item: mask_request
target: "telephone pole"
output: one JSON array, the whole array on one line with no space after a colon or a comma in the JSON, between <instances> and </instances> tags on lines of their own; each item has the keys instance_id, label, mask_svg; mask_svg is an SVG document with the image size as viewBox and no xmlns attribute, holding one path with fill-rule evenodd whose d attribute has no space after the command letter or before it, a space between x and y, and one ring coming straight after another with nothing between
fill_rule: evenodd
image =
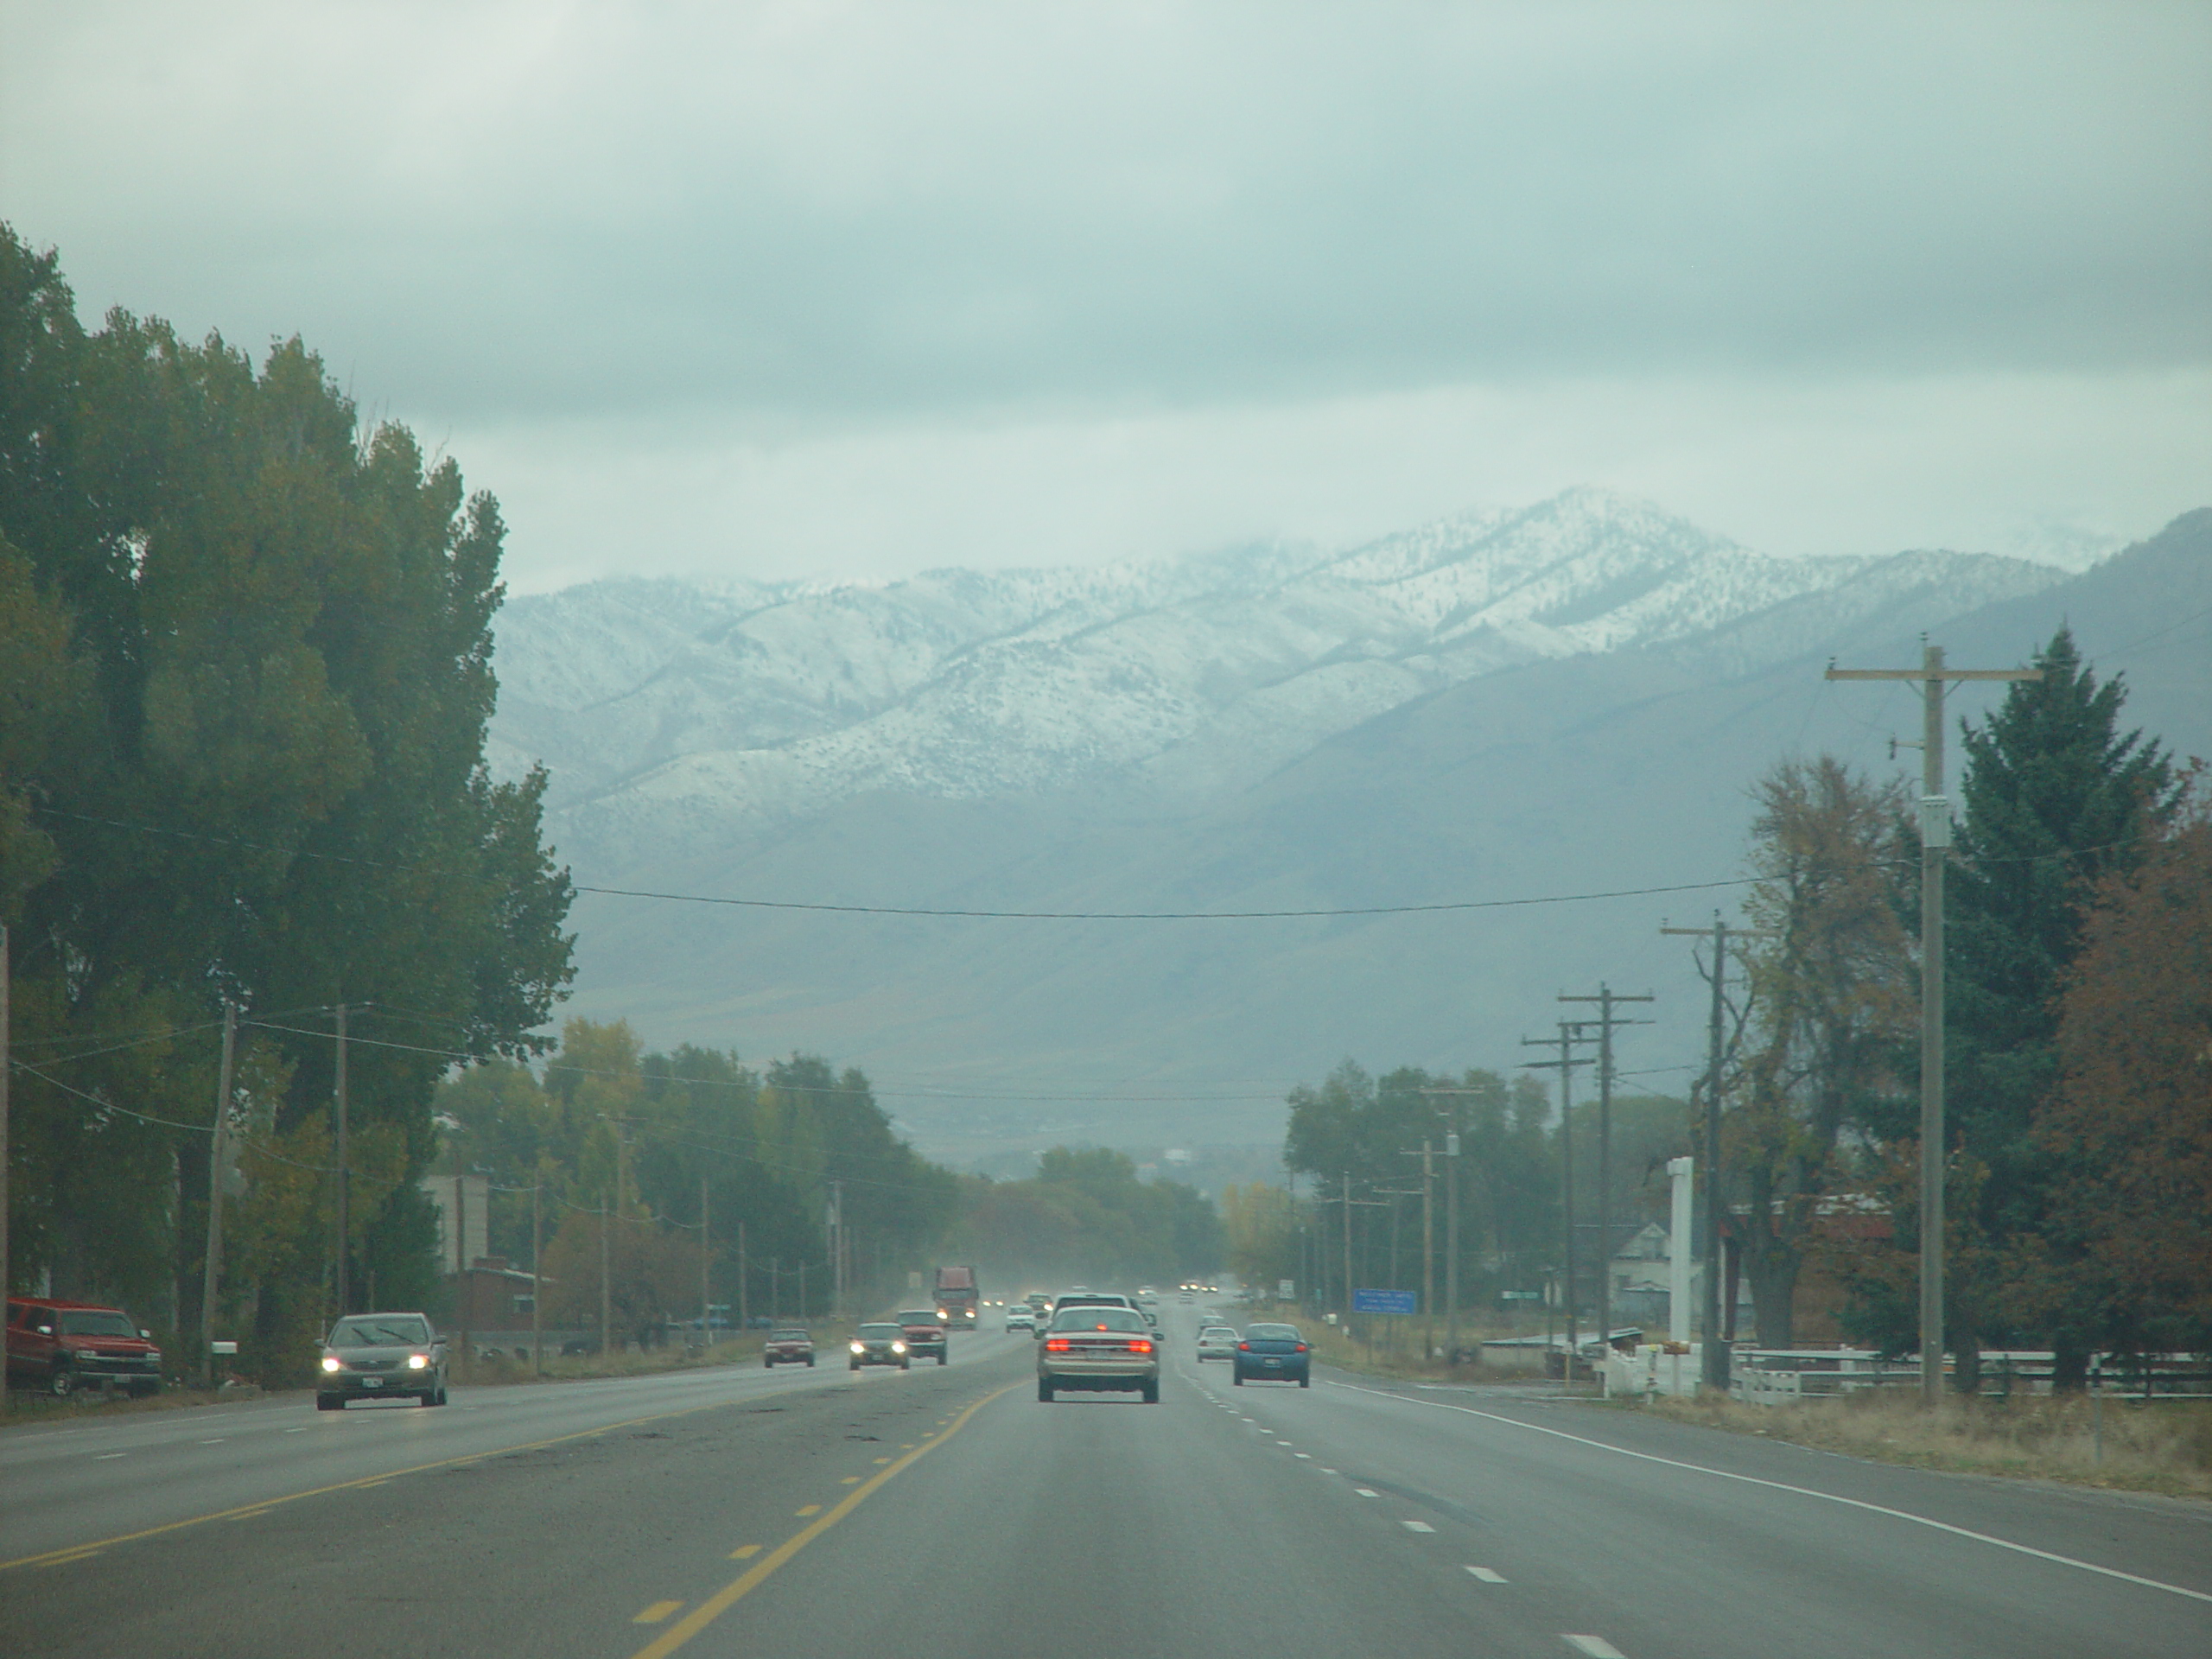
<instances>
[{"instance_id":1,"label":"telephone pole","mask_svg":"<svg viewBox=\"0 0 2212 1659\"><path fill-rule=\"evenodd\" d=\"M532 1202L532 1315L531 1319L533 1374L543 1376L543 1351L542 1199L543 1171L541 1166L531 1190Z\"/></svg>"},{"instance_id":2,"label":"telephone pole","mask_svg":"<svg viewBox=\"0 0 2212 1659\"><path fill-rule=\"evenodd\" d=\"M4 923L0 923L0 1308L3 1308L12 1287L8 1245L9 1226L9 1125L10 1085L12 1062L10 1055L10 958L9 931ZM0 1375L0 1418L7 1414L5 1378Z\"/></svg>"},{"instance_id":3,"label":"telephone pole","mask_svg":"<svg viewBox=\"0 0 2212 1659\"><path fill-rule=\"evenodd\" d=\"M711 1343L710 1326L711 1312L709 1277L709 1199L708 1177L702 1173L700 1178L701 1236L700 1285L702 1302L702 1348Z\"/></svg>"},{"instance_id":4,"label":"telephone pole","mask_svg":"<svg viewBox=\"0 0 2212 1659\"><path fill-rule=\"evenodd\" d=\"M215 1311L223 1245L222 1232L223 1186L228 1124L233 1085L236 1024L236 1006L226 1000L209 1167L209 1202L200 1317L200 1370L203 1380L209 1388L214 1385L213 1336Z\"/></svg>"},{"instance_id":5,"label":"telephone pole","mask_svg":"<svg viewBox=\"0 0 2212 1659\"><path fill-rule=\"evenodd\" d=\"M1572 1391L1573 1366L1579 1348L1576 1307L1573 1172L1571 1077L1573 1066L1592 1064L1588 1058L1572 1056L1573 1044L1588 1040L1581 1036L1581 1021L1557 1021L1558 1037L1551 1039L1522 1039L1524 1046L1548 1047L1555 1041L1560 1052L1559 1059L1523 1062L1526 1069L1557 1069L1560 1079L1563 1226L1563 1288L1567 1352L1562 1377L1563 1392Z\"/></svg>"},{"instance_id":6,"label":"telephone pole","mask_svg":"<svg viewBox=\"0 0 2212 1659\"><path fill-rule=\"evenodd\" d=\"M348 1275L350 1231L348 1160L347 1049L347 1005L341 1001L336 1007L336 1035L334 1092L337 1180L337 1231L335 1271L336 1313L340 1317L350 1312Z\"/></svg>"},{"instance_id":7,"label":"telephone pole","mask_svg":"<svg viewBox=\"0 0 2212 1659\"><path fill-rule=\"evenodd\" d=\"M1921 905L1923 992L1921 1061L1920 1328L1923 1402L1931 1408L1941 1402L1943 1368L1945 1243L1944 867L1951 841L1951 804L1944 792L1944 702L1948 683L1961 681L2031 681L2043 678L2040 669L1961 670L1946 667L1943 647L1924 644L1923 664L1918 670L1844 670L1830 664L1825 674L1829 680L1888 680L1916 683L1923 704L1923 792L1921 803L1922 875Z\"/></svg>"},{"instance_id":8,"label":"telephone pole","mask_svg":"<svg viewBox=\"0 0 2212 1659\"><path fill-rule=\"evenodd\" d=\"M1711 938L1713 946L1708 1068L1703 1118L1706 1190L1706 1276L1703 1288L1702 1381L1707 1387L1725 1390L1730 1384L1728 1355L1721 1342L1722 1230L1724 1221L1724 1194L1719 1154L1722 1081L1725 1049L1725 973L1731 940L1774 938L1771 931L1730 927L1716 911L1712 929L1661 927L1662 935ZM1687 1242L1677 1242L1673 1248L1687 1249Z\"/></svg>"},{"instance_id":9,"label":"telephone pole","mask_svg":"<svg viewBox=\"0 0 2212 1659\"><path fill-rule=\"evenodd\" d=\"M1610 1346L1611 1332L1610 1302L1610 1233L1611 1226L1610 1141L1611 1090L1613 1078L1612 1031L1616 1025L1653 1023L1643 1020L1615 1020L1612 1010L1616 1003L1653 1003L1653 995L1629 995L1612 993L1602 981L1600 992L1595 996L1560 995L1555 1000L1563 1002L1596 1002L1600 1005L1599 1075L1599 1120L1598 1192L1597 1313L1601 1342Z\"/></svg>"}]
</instances>

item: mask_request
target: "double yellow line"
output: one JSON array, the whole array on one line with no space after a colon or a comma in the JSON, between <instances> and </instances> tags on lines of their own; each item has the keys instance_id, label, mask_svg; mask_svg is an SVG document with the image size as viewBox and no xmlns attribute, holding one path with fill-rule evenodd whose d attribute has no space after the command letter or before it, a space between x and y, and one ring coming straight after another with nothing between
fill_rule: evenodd
<instances>
[{"instance_id":1,"label":"double yellow line","mask_svg":"<svg viewBox=\"0 0 2212 1659\"><path fill-rule=\"evenodd\" d=\"M1020 1384L1010 1384L972 1402L938 1434L928 1439L866 1481L831 1508L705 1601L633 1656L633 1659L665 1659L757 1587L808 1545L838 1523L881 1486L959 1432L981 1409Z\"/></svg>"}]
</instances>

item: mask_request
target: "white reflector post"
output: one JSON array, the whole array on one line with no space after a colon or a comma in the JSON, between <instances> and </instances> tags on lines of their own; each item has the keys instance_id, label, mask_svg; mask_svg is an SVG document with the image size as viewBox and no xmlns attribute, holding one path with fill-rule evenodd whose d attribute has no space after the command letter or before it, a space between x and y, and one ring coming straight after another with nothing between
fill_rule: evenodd
<instances>
[{"instance_id":1,"label":"white reflector post","mask_svg":"<svg viewBox=\"0 0 2212 1659\"><path fill-rule=\"evenodd\" d=\"M1690 1332L1692 1213L1694 1160L1689 1156L1671 1158L1667 1166L1671 1182L1671 1234L1669 1243L1669 1341L1686 1344Z\"/></svg>"}]
</instances>

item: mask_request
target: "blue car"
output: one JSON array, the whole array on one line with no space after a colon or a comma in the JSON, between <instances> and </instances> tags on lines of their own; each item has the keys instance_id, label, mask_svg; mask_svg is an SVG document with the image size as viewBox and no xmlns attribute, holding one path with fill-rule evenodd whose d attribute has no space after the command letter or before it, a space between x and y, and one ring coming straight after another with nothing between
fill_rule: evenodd
<instances>
[{"instance_id":1,"label":"blue car","mask_svg":"<svg viewBox=\"0 0 2212 1659\"><path fill-rule=\"evenodd\" d=\"M1234 1383L1241 1387L1249 1378L1294 1381L1302 1388L1310 1387L1310 1351L1295 1327L1287 1324L1256 1323L1248 1327L1231 1354Z\"/></svg>"}]
</instances>

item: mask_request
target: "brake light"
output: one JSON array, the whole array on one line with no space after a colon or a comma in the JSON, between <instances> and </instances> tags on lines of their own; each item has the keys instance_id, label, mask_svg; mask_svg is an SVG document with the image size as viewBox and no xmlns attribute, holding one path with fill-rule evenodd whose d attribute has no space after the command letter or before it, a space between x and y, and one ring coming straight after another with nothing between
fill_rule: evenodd
<instances>
[{"instance_id":1,"label":"brake light","mask_svg":"<svg viewBox=\"0 0 2212 1659\"><path fill-rule=\"evenodd\" d=\"M1240 1340L1236 1345L1240 1351L1249 1351L1250 1347L1249 1342Z\"/></svg>"},{"instance_id":2,"label":"brake light","mask_svg":"<svg viewBox=\"0 0 2212 1659\"><path fill-rule=\"evenodd\" d=\"M1047 1352L1065 1352L1070 1351L1071 1344L1066 1338L1056 1337L1046 1339L1046 1346Z\"/></svg>"},{"instance_id":3,"label":"brake light","mask_svg":"<svg viewBox=\"0 0 2212 1659\"><path fill-rule=\"evenodd\" d=\"M1300 1353L1308 1351L1307 1344L1301 1342L1295 1344L1295 1351Z\"/></svg>"},{"instance_id":4,"label":"brake light","mask_svg":"<svg viewBox=\"0 0 2212 1659\"><path fill-rule=\"evenodd\" d=\"M1153 1350L1153 1344L1149 1339L1139 1338L1130 1344L1131 1351L1140 1354L1149 1354Z\"/></svg>"}]
</instances>

